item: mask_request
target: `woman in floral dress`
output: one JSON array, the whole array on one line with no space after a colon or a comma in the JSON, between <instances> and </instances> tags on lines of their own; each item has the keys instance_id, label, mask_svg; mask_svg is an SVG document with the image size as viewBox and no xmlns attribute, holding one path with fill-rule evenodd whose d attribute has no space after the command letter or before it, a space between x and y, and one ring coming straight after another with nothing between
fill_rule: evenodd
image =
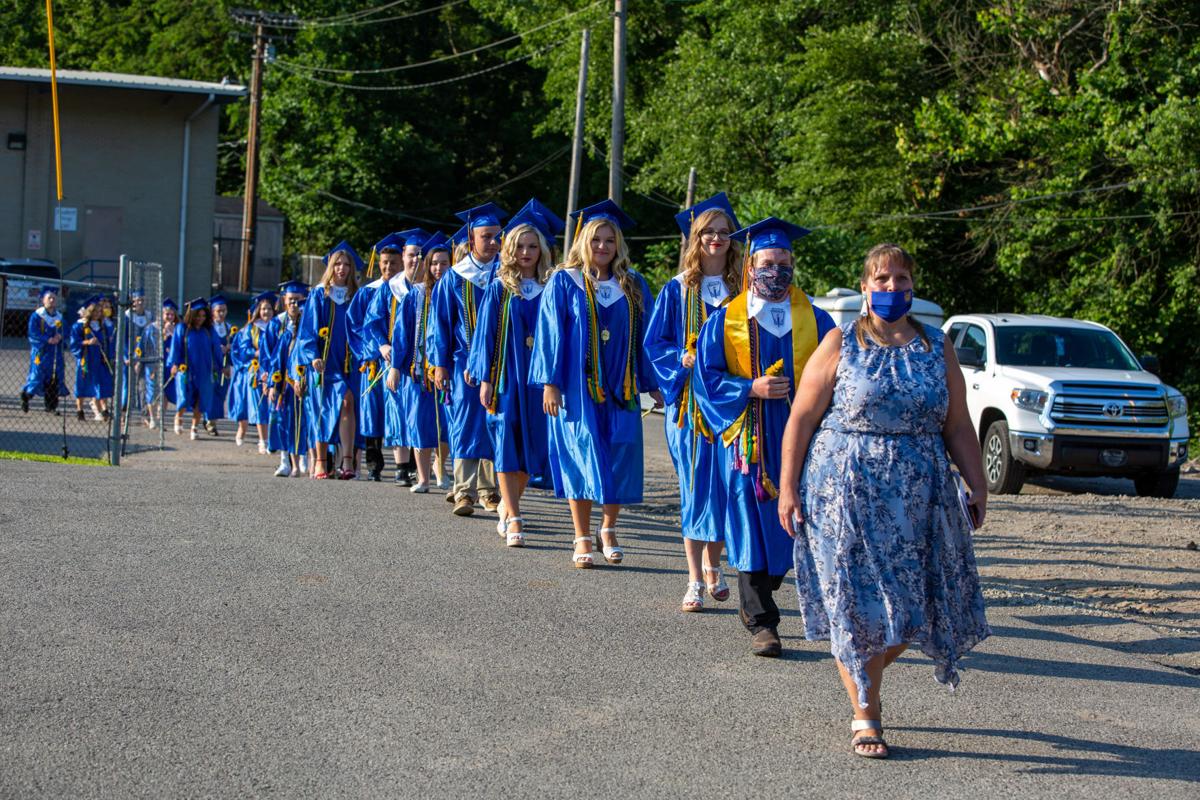
<instances>
[{"instance_id":1,"label":"woman in floral dress","mask_svg":"<svg viewBox=\"0 0 1200 800\"><path fill-rule=\"evenodd\" d=\"M807 639L828 639L854 710L852 752L863 757L882 758L888 755L881 722L880 686L884 669L912 644L935 662L935 679L954 688L959 658L989 634L972 545L971 529L983 523L987 495L979 443L968 416L964 382L956 358L941 332L911 317L914 260L897 245L879 245L868 252L862 276L864 315L826 337L807 365L784 437L779 514L785 530L793 530L798 593ZM961 502L951 459L972 491L966 505Z\"/></svg>"}]
</instances>

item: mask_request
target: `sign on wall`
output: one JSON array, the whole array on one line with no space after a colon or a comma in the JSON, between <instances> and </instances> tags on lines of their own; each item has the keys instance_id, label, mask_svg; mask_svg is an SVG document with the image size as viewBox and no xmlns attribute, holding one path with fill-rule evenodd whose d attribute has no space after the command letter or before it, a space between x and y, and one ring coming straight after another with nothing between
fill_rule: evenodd
<instances>
[{"instance_id":1,"label":"sign on wall","mask_svg":"<svg viewBox=\"0 0 1200 800\"><path fill-rule=\"evenodd\" d=\"M55 211L54 230L61 231L73 232L77 230L77 208L71 207L57 207Z\"/></svg>"},{"instance_id":2,"label":"sign on wall","mask_svg":"<svg viewBox=\"0 0 1200 800\"><path fill-rule=\"evenodd\" d=\"M26 249L30 251L40 251L42 246L42 234L40 230L30 229L27 234L27 240Z\"/></svg>"}]
</instances>

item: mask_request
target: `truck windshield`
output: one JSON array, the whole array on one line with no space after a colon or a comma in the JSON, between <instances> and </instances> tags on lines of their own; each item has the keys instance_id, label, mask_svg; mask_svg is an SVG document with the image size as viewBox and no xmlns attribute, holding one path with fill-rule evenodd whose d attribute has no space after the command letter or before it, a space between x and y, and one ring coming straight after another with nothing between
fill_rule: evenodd
<instances>
[{"instance_id":1,"label":"truck windshield","mask_svg":"<svg viewBox=\"0 0 1200 800\"><path fill-rule=\"evenodd\" d=\"M997 359L999 363L1014 366L1045 367L1063 367L1123 370L1141 370L1140 366L1116 335L1108 331L1084 328L1014 326L996 326Z\"/></svg>"}]
</instances>

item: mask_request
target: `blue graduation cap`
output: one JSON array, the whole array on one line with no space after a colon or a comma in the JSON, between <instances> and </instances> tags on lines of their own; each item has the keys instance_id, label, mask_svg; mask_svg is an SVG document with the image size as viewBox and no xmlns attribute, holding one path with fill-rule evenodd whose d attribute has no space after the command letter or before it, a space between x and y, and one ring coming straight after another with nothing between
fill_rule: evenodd
<instances>
[{"instance_id":1,"label":"blue graduation cap","mask_svg":"<svg viewBox=\"0 0 1200 800\"><path fill-rule=\"evenodd\" d=\"M147 291L143 288L135 288L130 291L130 295L131 299L140 298L138 297L144 298ZM54 290L50 287L46 287L51 288L52 292Z\"/></svg>"},{"instance_id":2,"label":"blue graduation cap","mask_svg":"<svg viewBox=\"0 0 1200 800\"><path fill-rule=\"evenodd\" d=\"M98 294L94 294L87 297L83 302L82 306L89 306L97 304L100 302L101 296Z\"/></svg>"},{"instance_id":3,"label":"blue graduation cap","mask_svg":"<svg viewBox=\"0 0 1200 800\"><path fill-rule=\"evenodd\" d=\"M210 307L215 308L219 306L227 306L228 304L226 298L220 294L216 294L209 298L209 303Z\"/></svg>"},{"instance_id":4,"label":"blue graduation cap","mask_svg":"<svg viewBox=\"0 0 1200 800\"><path fill-rule=\"evenodd\" d=\"M290 280L279 285L283 294L298 294L306 297L309 290L308 285L301 281L297 280Z\"/></svg>"},{"instance_id":5,"label":"blue graduation cap","mask_svg":"<svg viewBox=\"0 0 1200 800\"><path fill-rule=\"evenodd\" d=\"M636 223L614 202L610 199L606 199L598 203L575 211L570 214L571 218L577 221L577 231L583 224L595 219L602 219L610 222L623 232L634 227Z\"/></svg>"},{"instance_id":6,"label":"blue graduation cap","mask_svg":"<svg viewBox=\"0 0 1200 800\"><path fill-rule=\"evenodd\" d=\"M439 231L434 233L426 239L422 245L422 251L426 254L439 250L450 250L454 244L451 240Z\"/></svg>"},{"instance_id":7,"label":"blue graduation cap","mask_svg":"<svg viewBox=\"0 0 1200 800\"><path fill-rule=\"evenodd\" d=\"M467 243L468 237L468 233L467 226L464 224L461 228L452 235L448 240L454 248ZM428 251L428 247L424 248Z\"/></svg>"},{"instance_id":8,"label":"blue graduation cap","mask_svg":"<svg viewBox=\"0 0 1200 800\"><path fill-rule=\"evenodd\" d=\"M48 294L59 294L59 287L50 285L46 285L41 287L39 294L39 298L44 298Z\"/></svg>"},{"instance_id":9,"label":"blue graduation cap","mask_svg":"<svg viewBox=\"0 0 1200 800\"><path fill-rule=\"evenodd\" d=\"M406 237L400 233L394 232L390 233L374 245L374 249L376 253L382 254L385 249L389 247L394 248L401 253L406 243Z\"/></svg>"},{"instance_id":10,"label":"blue graduation cap","mask_svg":"<svg viewBox=\"0 0 1200 800\"><path fill-rule=\"evenodd\" d=\"M720 192L715 195L699 202L675 215L675 219L685 237L690 235L692 222L704 212L714 208L723 212L729 219L735 231L741 227L725 192Z\"/></svg>"},{"instance_id":11,"label":"blue graduation cap","mask_svg":"<svg viewBox=\"0 0 1200 800\"><path fill-rule=\"evenodd\" d=\"M556 236L565 230L565 222L534 197L528 201L508 222L504 229L505 235L521 224L529 224L539 231L546 239L552 242Z\"/></svg>"},{"instance_id":12,"label":"blue graduation cap","mask_svg":"<svg viewBox=\"0 0 1200 800\"><path fill-rule=\"evenodd\" d=\"M428 240L432 234L419 227L405 230L398 233L397 236L401 237L404 241L405 246L415 246L423 248L424 242Z\"/></svg>"},{"instance_id":13,"label":"blue graduation cap","mask_svg":"<svg viewBox=\"0 0 1200 800\"><path fill-rule=\"evenodd\" d=\"M178 307L176 303L171 298L167 297L162 302L162 309L170 309L178 312ZM87 304L85 301L85 305Z\"/></svg>"},{"instance_id":14,"label":"blue graduation cap","mask_svg":"<svg viewBox=\"0 0 1200 800\"><path fill-rule=\"evenodd\" d=\"M272 291L268 290L260 293L250 299L250 308L255 309L261 302L265 301L274 306L277 300L276 294Z\"/></svg>"},{"instance_id":15,"label":"blue graduation cap","mask_svg":"<svg viewBox=\"0 0 1200 800\"><path fill-rule=\"evenodd\" d=\"M207 298L199 297L188 302L187 307L189 311L200 310L206 310L210 307Z\"/></svg>"},{"instance_id":16,"label":"blue graduation cap","mask_svg":"<svg viewBox=\"0 0 1200 800\"><path fill-rule=\"evenodd\" d=\"M735 232L732 237L735 240L747 244L749 255L764 249L779 249L792 250L791 241L807 236L811 231L775 217L769 217L761 221Z\"/></svg>"},{"instance_id":17,"label":"blue graduation cap","mask_svg":"<svg viewBox=\"0 0 1200 800\"><path fill-rule=\"evenodd\" d=\"M362 272L365 268L365 263L355 249L346 240L342 240L324 255L324 263L328 265L330 258L339 251L344 251L348 253L355 267L356 272Z\"/></svg>"},{"instance_id":18,"label":"blue graduation cap","mask_svg":"<svg viewBox=\"0 0 1200 800\"><path fill-rule=\"evenodd\" d=\"M500 226L503 220L508 216L506 212L494 203L488 201L487 203L456 213L456 217L465 222L468 230L486 226Z\"/></svg>"}]
</instances>

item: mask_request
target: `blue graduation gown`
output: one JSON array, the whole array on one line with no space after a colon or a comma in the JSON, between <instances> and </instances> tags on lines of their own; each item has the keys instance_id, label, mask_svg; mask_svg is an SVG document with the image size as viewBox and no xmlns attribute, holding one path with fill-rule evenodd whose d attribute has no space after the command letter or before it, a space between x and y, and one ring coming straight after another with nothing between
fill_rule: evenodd
<instances>
[{"instance_id":1,"label":"blue graduation gown","mask_svg":"<svg viewBox=\"0 0 1200 800\"><path fill-rule=\"evenodd\" d=\"M378 349L383 345L394 346L394 331L402 302L412 288L412 283L403 277L403 293L398 296L389 283L382 283L368 306L364 323L364 337L369 343L373 356L379 359L379 368L386 372L397 358L394 352L390 361L384 362ZM385 446L409 446L402 441L408 437L404 430L406 415L403 391L386 388L386 374L378 386L383 398L382 429L383 442Z\"/></svg>"},{"instance_id":2,"label":"blue graduation gown","mask_svg":"<svg viewBox=\"0 0 1200 800\"><path fill-rule=\"evenodd\" d=\"M186 365L186 372L176 372L174 384L176 406L186 411L198 410L202 411L210 406L215 373L220 362L219 346L208 328L188 329L180 322L175 329L168 357L168 366L178 368Z\"/></svg>"},{"instance_id":3,"label":"blue graduation gown","mask_svg":"<svg viewBox=\"0 0 1200 800\"><path fill-rule=\"evenodd\" d=\"M162 335L160 325L160 345L159 354L161 361L161 367L163 375L162 394L165 408L175 403L175 385L174 376L170 374L169 355L177 323Z\"/></svg>"},{"instance_id":4,"label":"blue graduation gown","mask_svg":"<svg viewBox=\"0 0 1200 800\"><path fill-rule=\"evenodd\" d=\"M421 378L425 375L427 336L423 340L419 333L419 316L424 312L426 289L423 284L417 284L408 292L398 306L391 339L394 348L392 362L401 373L397 392L403 413L402 423L399 428L400 438L396 441L397 445L422 449L437 447L439 440L439 414L446 406L437 400L441 393L436 391ZM415 361L417 378L412 375ZM426 331L431 320L425 319ZM428 317L433 317L431 308Z\"/></svg>"},{"instance_id":5,"label":"blue graduation gown","mask_svg":"<svg viewBox=\"0 0 1200 800\"><path fill-rule=\"evenodd\" d=\"M315 442L339 443L338 422L344 401L356 402L358 373L347 340L347 310L353 296L347 296L340 305L327 295L324 285L317 285L310 293L302 315L297 344L300 353L297 361L307 367L309 390L314 406L311 421ZM325 360L323 372L319 373L312 369L312 361L321 358ZM328 328L328 343L319 336L319 331Z\"/></svg>"},{"instance_id":6,"label":"blue graduation gown","mask_svg":"<svg viewBox=\"0 0 1200 800\"><path fill-rule=\"evenodd\" d=\"M276 403L270 407L268 430L268 446L271 451L284 451L294 454L304 454L312 445L309 437L308 404L303 396L297 394L292 382L298 379L296 355L296 328L284 314L276 335L272 337L271 351L266 366L269 375L268 379L277 391Z\"/></svg>"},{"instance_id":7,"label":"blue graduation gown","mask_svg":"<svg viewBox=\"0 0 1200 800\"><path fill-rule=\"evenodd\" d=\"M584 499L603 504L623 504L641 502L643 489L643 447L640 408L626 409L619 401L629 343L627 300L617 289L617 299L608 307L597 301L598 329L610 333L600 347L606 402L593 402L587 388L588 313L585 292L577 281L578 271L561 269L551 277L542 295L529 382L539 387L552 383L562 391L562 405L556 417L549 417L549 466L557 497ZM642 344L643 335L636 333L636 392L647 392L657 387ZM642 309L633 317L642 329L653 298L644 279L636 273L632 273L643 298ZM611 283L598 287L598 291L613 291Z\"/></svg>"},{"instance_id":8,"label":"blue graduation gown","mask_svg":"<svg viewBox=\"0 0 1200 800\"><path fill-rule=\"evenodd\" d=\"M29 366L26 382L22 390L29 395L45 395L51 380L57 383L57 394L62 395L66 394L64 356L69 332L66 327L61 313L51 316L46 313L44 308L39 308L30 315L27 327L27 336L30 347ZM60 340L52 345L48 341L56 335L60 335Z\"/></svg>"},{"instance_id":9,"label":"blue graduation gown","mask_svg":"<svg viewBox=\"0 0 1200 800\"><path fill-rule=\"evenodd\" d=\"M469 256L440 278L433 291L431 320L427 343L427 357L434 367L444 367L449 371L450 387L447 417L451 455L457 459L491 459L493 455L492 443L487 431L485 410L479 400L478 387L467 385L463 373L467 366L471 343L468 333L464 302L464 284L468 282L459 271L472 260ZM473 284L473 308L476 313L487 285ZM490 266L479 268L486 271ZM490 274L486 279L490 284Z\"/></svg>"},{"instance_id":10,"label":"blue graduation gown","mask_svg":"<svg viewBox=\"0 0 1200 800\"><path fill-rule=\"evenodd\" d=\"M645 349L665 401L665 437L678 480L681 506L681 527L684 538L709 542L721 541L725 532L725 447L718 434L710 442L695 429L691 415L685 411L682 429L678 424L683 389L692 379L692 371L683 367L681 361L686 351L685 332L685 288L679 275L666 283L660 292L647 325ZM702 290L707 316L712 316L727 294L716 278L719 293L713 296ZM707 282L698 288L705 289L713 285ZM716 303L707 302L715 296Z\"/></svg>"},{"instance_id":11,"label":"blue graduation gown","mask_svg":"<svg viewBox=\"0 0 1200 800\"><path fill-rule=\"evenodd\" d=\"M493 445L495 471L504 473L521 472L529 474L531 486L548 486L548 445L547 420L543 409L542 386L531 386L528 380L541 297L544 288L535 281L522 281L522 292L514 295L510 304L506 348L506 375L503 387L493 387L497 394L496 413L486 413L486 426ZM497 347L497 336L505 286L495 279L488 287L479 306L478 324L469 355L467 369L477 384L489 379L492 361Z\"/></svg>"},{"instance_id":12,"label":"blue graduation gown","mask_svg":"<svg viewBox=\"0 0 1200 800\"><path fill-rule=\"evenodd\" d=\"M233 327L227 322L218 327L214 322L212 329L212 334L218 345L223 350L212 395L212 402L206 412L206 419L213 421L225 418L226 401L230 390L233 370L229 376L224 375L224 370L232 365L231 359L233 334Z\"/></svg>"},{"instance_id":13,"label":"blue graduation gown","mask_svg":"<svg viewBox=\"0 0 1200 800\"><path fill-rule=\"evenodd\" d=\"M381 294L392 294L381 278L359 288L347 307L347 337L356 367L359 371L358 414L356 419L359 435L363 437L382 437L384 433L385 395L385 375L380 377L381 371L386 369L367 322ZM379 379L371 386L372 372Z\"/></svg>"},{"instance_id":14,"label":"blue graduation gown","mask_svg":"<svg viewBox=\"0 0 1200 800\"><path fill-rule=\"evenodd\" d=\"M134 363L134 374L123 385L121 402L122 408L126 407L132 389L131 384L141 378L146 389L152 389L153 366L141 363L141 359L147 355L147 332L152 326L152 316L145 312L139 317L133 314L130 309L125 312L126 323L125 332L125 339L122 346L123 364ZM138 403L143 400L139 396Z\"/></svg>"},{"instance_id":15,"label":"blue graduation gown","mask_svg":"<svg viewBox=\"0 0 1200 800\"><path fill-rule=\"evenodd\" d=\"M734 464L734 448L726 448L723 461L727 501L724 526L728 562L739 571L764 571L773 576L784 576L793 565L793 541L779 524L776 499L758 500L755 489L757 465L751 465L749 474L743 474ZM692 385L705 418L717 436L730 427L744 411L750 399L751 379L736 376L727 371L724 344L726 308L713 313L701 330ZM788 418L798 376L794 375L790 331L777 337L760 325L758 367L760 374L781 358L785 366L784 374L792 381L792 390L788 398L763 401L762 435L758 444L770 478L778 487L779 483L783 432ZM818 342L835 326L827 313L814 307Z\"/></svg>"},{"instance_id":16,"label":"blue graduation gown","mask_svg":"<svg viewBox=\"0 0 1200 800\"><path fill-rule=\"evenodd\" d=\"M236 422L247 421L249 417L249 379L247 354L252 348L249 342L249 330L243 327L230 337L230 350L228 359L232 370L228 381L227 418Z\"/></svg>"},{"instance_id":17,"label":"blue graduation gown","mask_svg":"<svg viewBox=\"0 0 1200 800\"><path fill-rule=\"evenodd\" d=\"M114 392L112 366L116 356L115 337L110 335L108 327L102 322L89 323L79 320L70 327L69 347L76 360L75 396L82 398L111 398ZM83 342L89 338L95 340L94 344L84 346ZM85 325L91 330L85 336Z\"/></svg>"},{"instance_id":18,"label":"blue graduation gown","mask_svg":"<svg viewBox=\"0 0 1200 800\"><path fill-rule=\"evenodd\" d=\"M243 351L242 360L245 365L247 386L247 419L250 424L267 424L271 415L267 393L270 373L266 366L269 362L278 333L278 323L273 319L261 327L253 322L246 326L246 336L243 340ZM253 367L257 361L258 369Z\"/></svg>"}]
</instances>

